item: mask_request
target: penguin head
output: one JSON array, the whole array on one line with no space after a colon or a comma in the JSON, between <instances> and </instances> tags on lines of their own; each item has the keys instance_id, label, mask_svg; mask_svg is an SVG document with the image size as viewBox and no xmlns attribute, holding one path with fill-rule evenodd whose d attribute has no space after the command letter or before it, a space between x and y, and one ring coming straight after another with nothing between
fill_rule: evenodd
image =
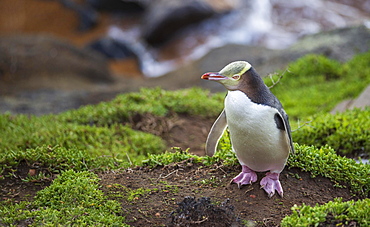
<instances>
[{"instance_id":1,"label":"penguin head","mask_svg":"<svg viewBox=\"0 0 370 227\"><path fill-rule=\"evenodd\" d=\"M210 72L202 75L201 79L209 80L218 82L224 85L227 89L232 90L233 90L237 89L239 85L244 78L242 78L248 75L244 74L252 68L252 67L248 62L244 61L235 61L225 66L222 70L217 73Z\"/></svg>"}]
</instances>

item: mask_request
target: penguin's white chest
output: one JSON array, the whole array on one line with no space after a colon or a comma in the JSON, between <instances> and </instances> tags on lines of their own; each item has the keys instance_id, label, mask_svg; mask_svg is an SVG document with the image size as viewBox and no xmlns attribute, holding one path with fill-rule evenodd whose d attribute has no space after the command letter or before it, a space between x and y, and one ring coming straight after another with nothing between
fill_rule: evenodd
<instances>
[{"instance_id":1,"label":"penguin's white chest","mask_svg":"<svg viewBox=\"0 0 370 227\"><path fill-rule=\"evenodd\" d=\"M289 146L286 141L286 135L285 131L278 129L276 125L274 117L278 112L278 110L269 106L254 103L242 91L229 91L225 99L225 107L227 122L229 128L232 146L241 164L247 165L250 168L255 171L264 171L281 172L285 165L289 152Z\"/></svg>"}]
</instances>

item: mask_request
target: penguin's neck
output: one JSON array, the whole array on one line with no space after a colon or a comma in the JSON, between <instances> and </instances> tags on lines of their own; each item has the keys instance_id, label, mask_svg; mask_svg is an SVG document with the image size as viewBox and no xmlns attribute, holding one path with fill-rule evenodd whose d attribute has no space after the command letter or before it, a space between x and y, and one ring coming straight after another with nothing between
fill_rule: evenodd
<instances>
[{"instance_id":1,"label":"penguin's neck","mask_svg":"<svg viewBox=\"0 0 370 227\"><path fill-rule=\"evenodd\" d=\"M270 100L273 96L271 92L262 79L252 67L247 73L249 74L242 78L244 79L240 82L240 83L236 90L239 90L246 94L247 97L253 102L259 104L269 105Z\"/></svg>"}]
</instances>

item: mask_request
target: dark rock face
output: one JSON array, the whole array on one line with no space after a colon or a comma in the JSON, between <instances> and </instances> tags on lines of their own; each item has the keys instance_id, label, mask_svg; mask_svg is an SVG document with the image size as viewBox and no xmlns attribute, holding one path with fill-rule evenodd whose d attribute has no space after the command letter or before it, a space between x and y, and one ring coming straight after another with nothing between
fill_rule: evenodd
<instances>
[{"instance_id":1,"label":"dark rock face","mask_svg":"<svg viewBox=\"0 0 370 227\"><path fill-rule=\"evenodd\" d=\"M205 2L201 0L182 1L174 0L158 0L151 3L144 19L142 28L143 32L143 37L149 44L154 46L162 44L166 41L170 39L173 34L187 26L203 20L210 17L216 13L213 8Z\"/></svg>"},{"instance_id":2,"label":"dark rock face","mask_svg":"<svg viewBox=\"0 0 370 227\"><path fill-rule=\"evenodd\" d=\"M147 4L147 0L87 0L87 4L93 7L98 10L110 11L117 12L140 12L145 10Z\"/></svg>"},{"instance_id":3,"label":"dark rock face","mask_svg":"<svg viewBox=\"0 0 370 227\"><path fill-rule=\"evenodd\" d=\"M98 15L96 11L91 6L78 4L74 1L70 0L60 0L60 3L65 7L74 11L75 11L78 16L79 20L79 24L78 29L80 31L85 31L89 30L97 25L98 21Z\"/></svg>"},{"instance_id":4,"label":"dark rock face","mask_svg":"<svg viewBox=\"0 0 370 227\"><path fill-rule=\"evenodd\" d=\"M90 84L97 83L108 83L113 81L108 69L107 61L104 57L93 51L81 49L59 39L50 36L36 35L38 36L26 35L15 35L0 38L0 93L7 92L12 90L25 89L38 89L56 87L60 87L63 80L67 82L72 84L67 86L74 87L71 81Z\"/></svg>"},{"instance_id":5,"label":"dark rock face","mask_svg":"<svg viewBox=\"0 0 370 227\"><path fill-rule=\"evenodd\" d=\"M95 27L98 24L100 15L99 15L98 11L106 11L118 14L127 14L140 13L144 12L148 3L144 0L87 0L82 3L78 3L78 1L74 0L59 0L62 5L67 8L75 12L79 19L79 23L78 30L84 32L88 31Z\"/></svg>"},{"instance_id":6,"label":"dark rock face","mask_svg":"<svg viewBox=\"0 0 370 227\"><path fill-rule=\"evenodd\" d=\"M365 26L361 25L362 26L351 27L347 27L334 30L326 32L322 32L304 37L288 49L288 51L300 54L301 55L305 54L310 53L322 54L330 58L340 61L346 61L350 59L354 55L358 53L362 53L368 51L370 48L370 29Z\"/></svg>"},{"instance_id":7,"label":"dark rock face","mask_svg":"<svg viewBox=\"0 0 370 227\"><path fill-rule=\"evenodd\" d=\"M136 58L139 58L128 42L125 42L121 40L117 40L109 37L105 37L94 41L90 43L86 46L87 48L95 51L100 53L106 57L106 58L113 59L121 59L133 57Z\"/></svg>"}]
</instances>

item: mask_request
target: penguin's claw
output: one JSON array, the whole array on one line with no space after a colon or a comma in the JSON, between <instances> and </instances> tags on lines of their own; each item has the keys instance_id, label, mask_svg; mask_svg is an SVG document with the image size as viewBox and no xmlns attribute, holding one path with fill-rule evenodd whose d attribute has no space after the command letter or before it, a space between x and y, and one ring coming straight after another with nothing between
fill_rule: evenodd
<instances>
[{"instance_id":1,"label":"penguin's claw","mask_svg":"<svg viewBox=\"0 0 370 227\"><path fill-rule=\"evenodd\" d=\"M270 198L275 194L275 189L282 198L283 196L283 190L279 180L279 173L274 173L268 172L264 178L263 177L260 183L262 189L263 188L266 192Z\"/></svg>"},{"instance_id":2,"label":"penguin's claw","mask_svg":"<svg viewBox=\"0 0 370 227\"><path fill-rule=\"evenodd\" d=\"M232 182L236 183L238 186L239 189L242 185L251 184L257 181L257 174L252 170L247 167L248 166L242 165L242 171L239 175L234 178L233 178Z\"/></svg>"}]
</instances>

